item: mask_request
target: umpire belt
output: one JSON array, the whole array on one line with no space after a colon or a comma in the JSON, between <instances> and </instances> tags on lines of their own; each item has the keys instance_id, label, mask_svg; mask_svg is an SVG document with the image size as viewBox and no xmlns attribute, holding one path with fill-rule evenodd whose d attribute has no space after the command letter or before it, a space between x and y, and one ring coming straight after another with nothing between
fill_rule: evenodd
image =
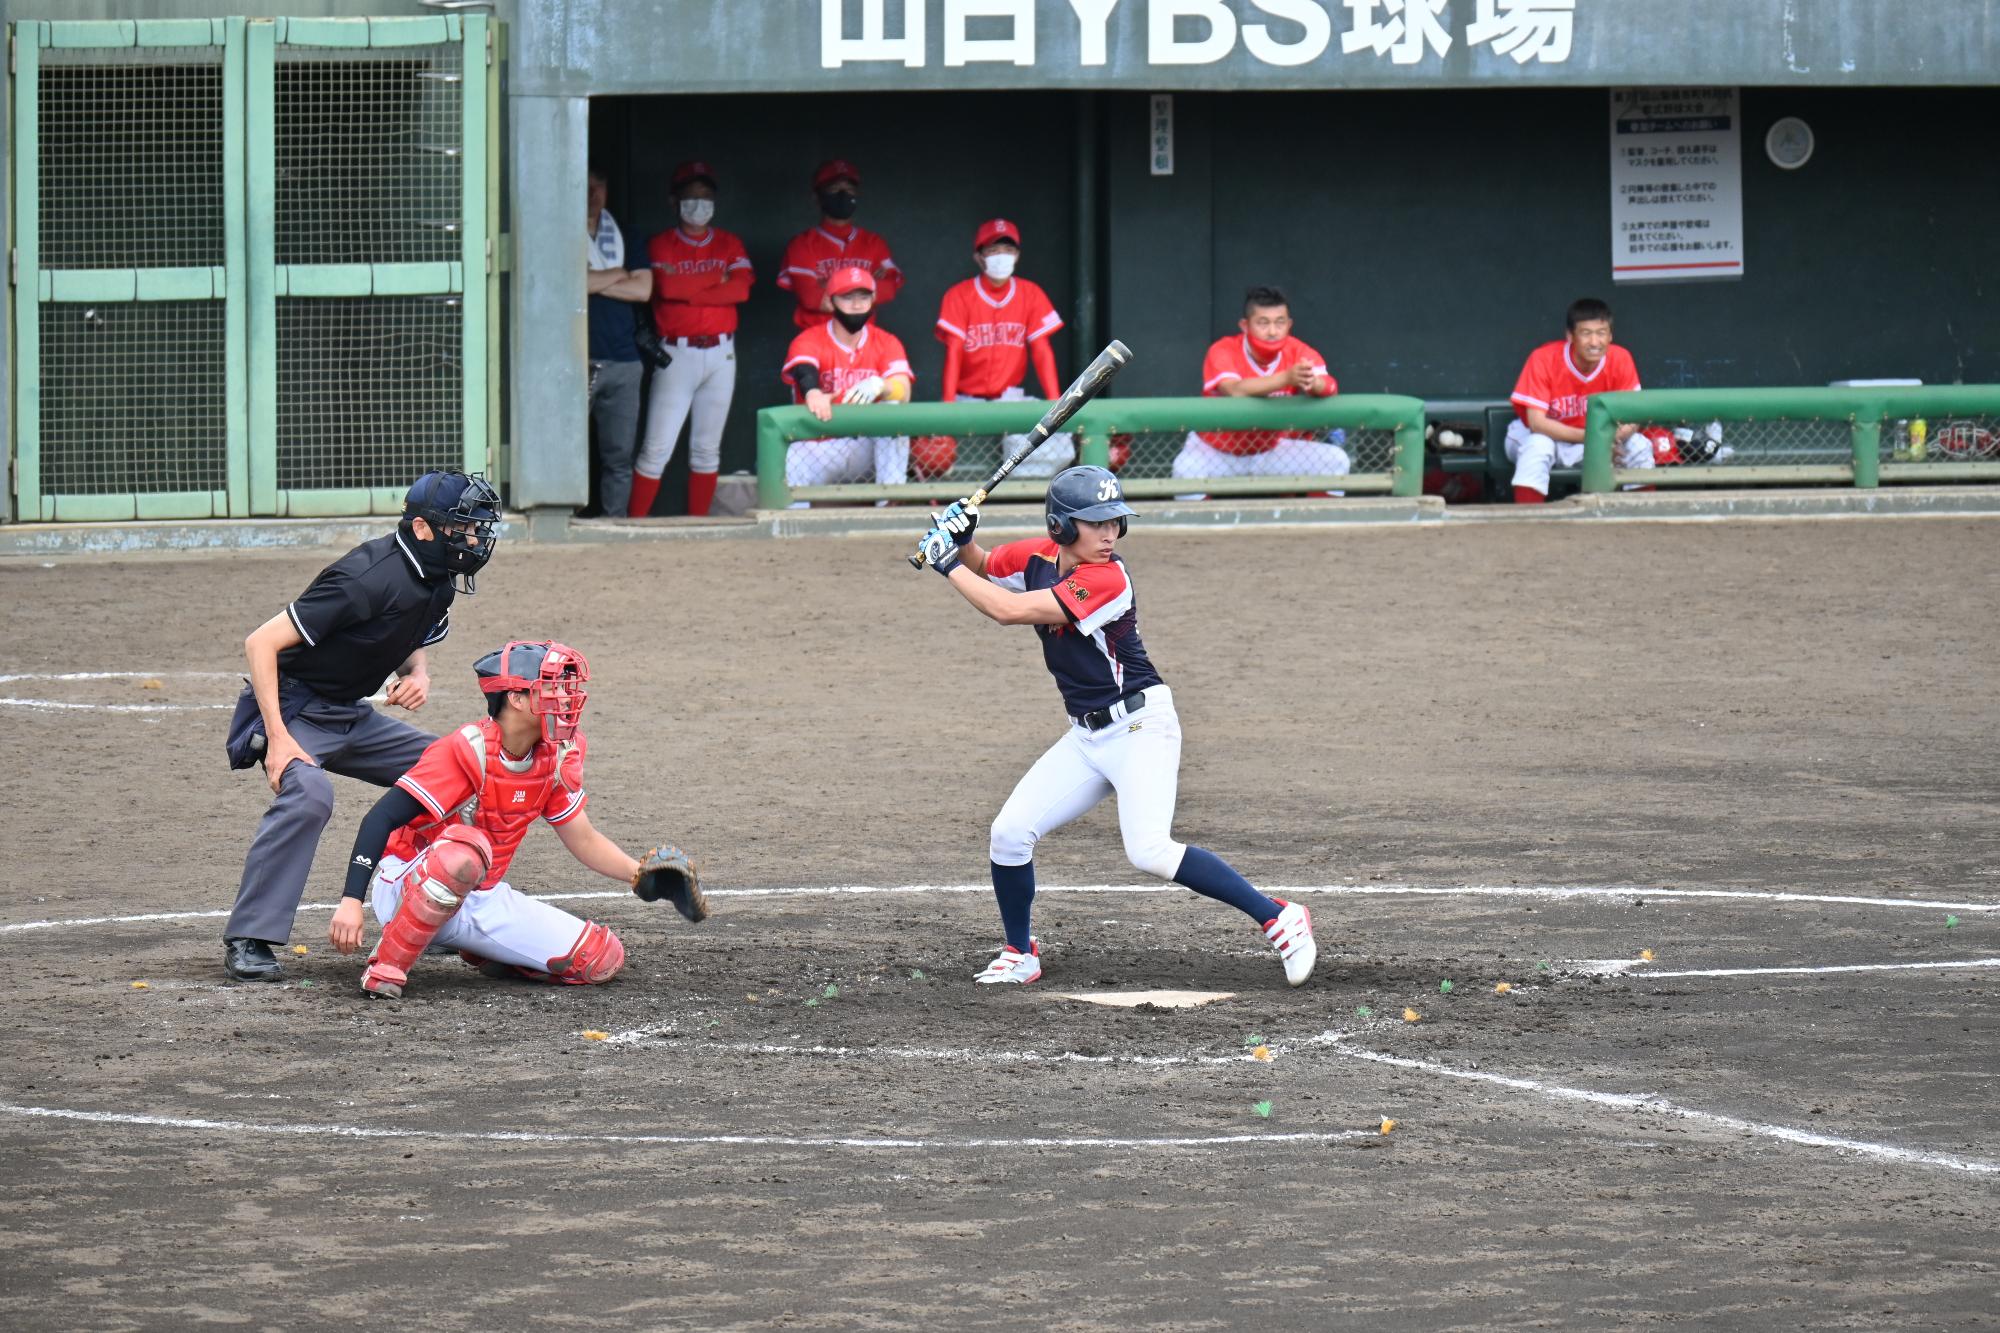
<instances>
[{"instance_id":1,"label":"umpire belt","mask_svg":"<svg viewBox=\"0 0 2000 1333\"><path fill-rule=\"evenodd\" d=\"M1098 731L1144 708L1146 703L1146 690L1139 690L1118 700L1106 708L1071 717L1072 723L1092 731Z\"/></svg>"}]
</instances>

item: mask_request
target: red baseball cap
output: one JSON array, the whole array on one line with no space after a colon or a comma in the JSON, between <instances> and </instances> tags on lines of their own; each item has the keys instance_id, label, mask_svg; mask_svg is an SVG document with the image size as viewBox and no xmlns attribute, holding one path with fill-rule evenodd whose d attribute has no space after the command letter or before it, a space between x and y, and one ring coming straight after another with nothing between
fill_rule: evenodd
<instances>
[{"instance_id":1,"label":"red baseball cap","mask_svg":"<svg viewBox=\"0 0 2000 1333\"><path fill-rule=\"evenodd\" d=\"M1010 241L1018 247L1022 244L1020 232L1014 223L1004 218L995 218L982 223L977 229L974 246L975 252L998 240Z\"/></svg>"},{"instance_id":2,"label":"red baseball cap","mask_svg":"<svg viewBox=\"0 0 2000 1333\"><path fill-rule=\"evenodd\" d=\"M843 159L832 159L821 163L812 176L812 187L816 192L822 190L829 184L837 179L846 178L859 186L861 179L860 173L851 163Z\"/></svg>"},{"instance_id":3,"label":"red baseball cap","mask_svg":"<svg viewBox=\"0 0 2000 1333\"><path fill-rule=\"evenodd\" d=\"M825 289L828 296L832 297L856 290L865 290L873 294L877 289L876 281L869 269L856 265L848 265L835 271L828 280Z\"/></svg>"},{"instance_id":4,"label":"red baseball cap","mask_svg":"<svg viewBox=\"0 0 2000 1333\"><path fill-rule=\"evenodd\" d=\"M707 162L699 160L683 161L674 168L671 179L671 188L677 189L693 180L704 180L713 188L717 186L717 177L715 171Z\"/></svg>"}]
</instances>

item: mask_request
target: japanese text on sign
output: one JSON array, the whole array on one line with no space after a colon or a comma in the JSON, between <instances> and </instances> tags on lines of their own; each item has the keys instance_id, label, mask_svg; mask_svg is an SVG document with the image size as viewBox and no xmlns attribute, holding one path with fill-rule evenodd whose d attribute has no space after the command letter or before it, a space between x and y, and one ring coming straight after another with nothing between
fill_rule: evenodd
<instances>
[{"instance_id":1,"label":"japanese text on sign","mask_svg":"<svg viewBox=\"0 0 2000 1333\"><path fill-rule=\"evenodd\" d=\"M1736 89L1615 89L1611 95L1611 192L1613 279L1622 282L1676 280L1741 276L1744 271L1739 96Z\"/></svg>"}]
</instances>

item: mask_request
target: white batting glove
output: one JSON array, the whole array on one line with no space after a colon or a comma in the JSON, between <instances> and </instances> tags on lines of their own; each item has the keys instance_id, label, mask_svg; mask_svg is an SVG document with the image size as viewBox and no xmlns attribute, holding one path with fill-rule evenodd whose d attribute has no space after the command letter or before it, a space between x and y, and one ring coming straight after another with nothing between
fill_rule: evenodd
<instances>
[{"instance_id":1,"label":"white batting glove","mask_svg":"<svg viewBox=\"0 0 2000 1333\"><path fill-rule=\"evenodd\" d=\"M863 405L873 403L880 397L886 386L883 377L872 375L850 387L840 400L845 405Z\"/></svg>"}]
</instances>

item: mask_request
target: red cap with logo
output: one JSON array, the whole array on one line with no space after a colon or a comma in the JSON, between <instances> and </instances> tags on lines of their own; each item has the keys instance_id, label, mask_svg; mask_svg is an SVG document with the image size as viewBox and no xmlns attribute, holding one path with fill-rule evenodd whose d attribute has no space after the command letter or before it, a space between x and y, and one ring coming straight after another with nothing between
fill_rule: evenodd
<instances>
[{"instance_id":1,"label":"red cap with logo","mask_svg":"<svg viewBox=\"0 0 2000 1333\"><path fill-rule=\"evenodd\" d=\"M846 178L858 186L861 178L857 168L844 159L832 159L821 163L812 176L812 187L816 192L823 190L835 180Z\"/></svg>"},{"instance_id":2,"label":"red cap with logo","mask_svg":"<svg viewBox=\"0 0 2000 1333\"><path fill-rule=\"evenodd\" d=\"M717 177L715 171L707 162L699 160L683 161L674 168L671 179L671 188L677 189L694 180L703 180L713 188L717 186Z\"/></svg>"},{"instance_id":3,"label":"red cap with logo","mask_svg":"<svg viewBox=\"0 0 2000 1333\"><path fill-rule=\"evenodd\" d=\"M976 233L974 249L979 250L996 241L1009 241L1018 247L1022 244L1020 232L1014 223L1004 218L995 218L981 224Z\"/></svg>"},{"instance_id":4,"label":"red cap with logo","mask_svg":"<svg viewBox=\"0 0 2000 1333\"><path fill-rule=\"evenodd\" d=\"M876 279L868 269L857 265L849 265L836 270L827 281L825 291L830 298L856 290L865 290L873 294L877 289Z\"/></svg>"}]
</instances>

